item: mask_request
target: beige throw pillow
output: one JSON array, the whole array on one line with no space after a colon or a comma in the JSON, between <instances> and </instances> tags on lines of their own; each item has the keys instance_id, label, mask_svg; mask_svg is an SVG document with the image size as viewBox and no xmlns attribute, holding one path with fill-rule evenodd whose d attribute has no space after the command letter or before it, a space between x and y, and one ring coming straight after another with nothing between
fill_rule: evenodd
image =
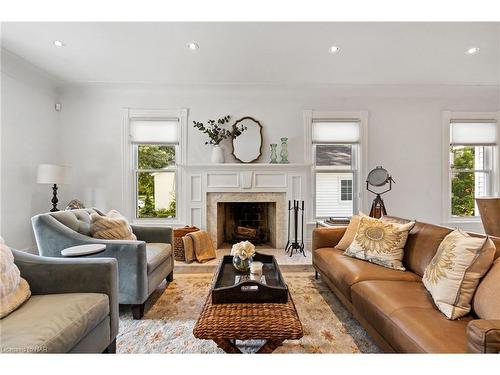
<instances>
[{"instance_id":1,"label":"beige throw pillow","mask_svg":"<svg viewBox=\"0 0 500 375\"><path fill-rule=\"evenodd\" d=\"M431 295L438 309L449 319L456 319L468 314L471 308L471 300L480 280L488 270L492 264L495 252L495 244L488 238L480 238L472 237L458 228L446 236L441 243L435 255L425 270L423 277L423 283Z\"/></svg>"},{"instance_id":2,"label":"beige throw pillow","mask_svg":"<svg viewBox=\"0 0 500 375\"><path fill-rule=\"evenodd\" d=\"M92 237L101 239L120 240L137 240L136 236L133 234L132 229L126 218L117 211L115 210L110 210L105 217L93 212L91 215L92 222L90 230Z\"/></svg>"},{"instance_id":3,"label":"beige throw pillow","mask_svg":"<svg viewBox=\"0 0 500 375\"><path fill-rule=\"evenodd\" d=\"M360 222L354 239L350 246L345 251L345 255L368 261L385 267L405 271L402 262L404 253L403 249L406 243L409 231L416 225L414 221L404 224L390 223L364 216L360 218Z\"/></svg>"},{"instance_id":4,"label":"beige throw pillow","mask_svg":"<svg viewBox=\"0 0 500 375\"><path fill-rule=\"evenodd\" d=\"M359 215L353 215L342 238L341 239L335 247L338 249L345 251L353 241L360 222L361 216L366 216L360 213Z\"/></svg>"},{"instance_id":5,"label":"beige throw pillow","mask_svg":"<svg viewBox=\"0 0 500 375\"><path fill-rule=\"evenodd\" d=\"M493 265L482 279L479 284L473 297L472 303L474 311L479 318L490 320L500 320L500 258L497 258Z\"/></svg>"},{"instance_id":6,"label":"beige throw pillow","mask_svg":"<svg viewBox=\"0 0 500 375\"><path fill-rule=\"evenodd\" d=\"M32 295L28 284L25 279L21 278L19 269L14 262L14 257L9 247L5 245L3 238L0 236L0 319L2 319L14 311L26 301Z\"/></svg>"}]
</instances>

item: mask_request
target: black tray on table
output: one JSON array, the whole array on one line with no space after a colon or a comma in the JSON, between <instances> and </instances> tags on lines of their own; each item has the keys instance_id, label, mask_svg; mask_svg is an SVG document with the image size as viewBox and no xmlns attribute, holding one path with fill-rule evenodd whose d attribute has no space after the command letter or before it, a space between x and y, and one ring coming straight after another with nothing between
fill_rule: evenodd
<instances>
[{"instance_id":1,"label":"black tray on table","mask_svg":"<svg viewBox=\"0 0 500 375\"><path fill-rule=\"evenodd\" d=\"M252 260L263 263L263 269L262 273L263 277L260 281L248 279L249 272L243 273L236 270L232 263L233 257L229 255L224 256L220 263L215 276L212 291L212 304L233 303L286 303L288 300L288 288L284 281L274 256L256 253Z\"/></svg>"}]
</instances>

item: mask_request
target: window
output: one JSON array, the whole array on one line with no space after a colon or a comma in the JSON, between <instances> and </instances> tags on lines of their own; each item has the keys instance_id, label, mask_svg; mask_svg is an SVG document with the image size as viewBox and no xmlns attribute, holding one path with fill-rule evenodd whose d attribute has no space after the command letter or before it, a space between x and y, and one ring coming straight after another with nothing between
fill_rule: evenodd
<instances>
[{"instance_id":1,"label":"window","mask_svg":"<svg viewBox=\"0 0 500 375\"><path fill-rule=\"evenodd\" d=\"M352 201L352 180L350 179L348 180L341 180L341 201Z\"/></svg>"},{"instance_id":2,"label":"window","mask_svg":"<svg viewBox=\"0 0 500 375\"><path fill-rule=\"evenodd\" d=\"M176 218L176 145L162 145L138 144L134 146L136 155L135 175L136 183L136 218Z\"/></svg>"},{"instance_id":3,"label":"window","mask_svg":"<svg viewBox=\"0 0 500 375\"><path fill-rule=\"evenodd\" d=\"M474 198L495 195L498 188L498 175L497 171L498 159L497 137L498 125L494 117L487 118L488 114L473 114L465 115L461 118L448 113L445 117L445 128L448 141L446 145L446 180L444 184L445 188L445 219L456 220L478 219L480 215Z\"/></svg>"},{"instance_id":4,"label":"window","mask_svg":"<svg viewBox=\"0 0 500 375\"><path fill-rule=\"evenodd\" d=\"M316 218L341 217L351 217L357 208L357 192L359 169L359 160L361 133L361 124L359 120L338 120L312 119L311 136L313 152L313 167L315 186L315 205L314 209Z\"/></svg>"},{"instance_id":5,"label":"window","mask_svg":"<svg viewBox=\"0 0 500 375\"><path fill-rule=\"evenodd\" d=\"M179 199L178 192L179 181L178 166L182 158L180 141L181 137L181 118L176 111L130 110L128 119L129 127L129 142L131 154L132 178L129 182L132 187L131 191L133 211L136 219L160 219L174 221L178 221L179 207L178 203Z\"/></svg>"}]
</instances>

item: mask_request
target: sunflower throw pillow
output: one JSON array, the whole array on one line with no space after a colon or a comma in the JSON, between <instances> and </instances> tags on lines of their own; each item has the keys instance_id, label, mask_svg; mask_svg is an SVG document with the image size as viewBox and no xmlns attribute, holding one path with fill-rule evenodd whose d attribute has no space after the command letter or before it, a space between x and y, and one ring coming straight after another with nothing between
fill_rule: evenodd
<instances>
[{"instance_id":1,"label":"sunflower throw pillow","mask_svg":"<svg viewBox=\"0 0 500 375\"><path fill-rule=\"evenodd\" d=\"M493 261L496 249L491 239L473 237L462 231L457 229L446 236L439 246L435 255L425 270L422 281L424 285L430 293L438 309L449 319L456 319L468 314L471 308L471 301L480 280L489 269Z\"/></svg>"},{"instance_id":2,"label":"sunflower throw pillow","mask_svg":"<svg viewBox=\"0 0 500 375\"><path fill-rule=\"evenodd\" d=\"M414 221L404 224L386 222L369 217L361 217L359 225L354 239L350 246L345 251L345 255L368 261L385 267L405 271L402 262L404 253L403 249L406 243L409 231L416 225Z\"/></svg>"}]
</instances>

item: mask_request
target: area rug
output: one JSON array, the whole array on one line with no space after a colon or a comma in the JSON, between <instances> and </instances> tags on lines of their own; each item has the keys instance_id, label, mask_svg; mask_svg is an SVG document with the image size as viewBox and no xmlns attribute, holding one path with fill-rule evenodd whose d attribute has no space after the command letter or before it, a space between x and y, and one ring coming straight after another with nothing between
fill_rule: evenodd
<instances>
[{"instance_id":1,"label":"area rug","mask_svg":"<svg viewBox=\"0 0 500 375\"><path fill-rule=\"evenodd\" d=\"M174 281L168 284L162 283L147 302L145 315L142 320L133 320L130 311L124 308L120 308L120 329L117 339L117 353L224 353L214 342L207 340L198 340L192 335L192 330L208 294L212 276L208 274L176 274ZM284 273L284 277L288 285L304 329L304 337L299 340L287 341L273 353L375 353L380 351L359 324L321 280L315 280L311 273ZM263 343L255 342L238 342L237 344L245 353L254 351Z\"/></svg>"}]
</instances>

